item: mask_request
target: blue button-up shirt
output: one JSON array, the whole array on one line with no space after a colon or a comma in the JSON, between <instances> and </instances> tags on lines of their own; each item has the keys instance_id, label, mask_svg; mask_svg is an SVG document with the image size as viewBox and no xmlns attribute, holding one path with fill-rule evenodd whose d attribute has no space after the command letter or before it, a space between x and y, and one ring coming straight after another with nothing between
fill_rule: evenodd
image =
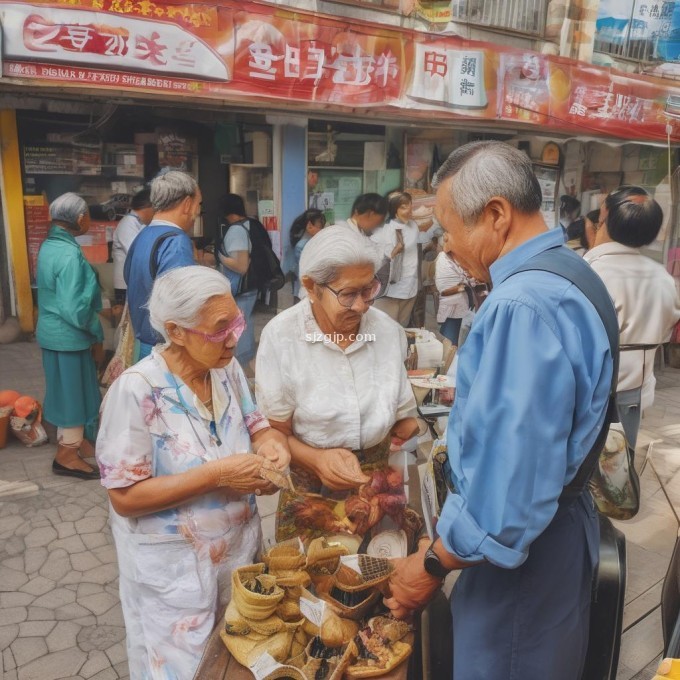
<instances>
[{"instance_id":1,"label":"blue button-up shirt","mask_svg":"<svg viewBox=\"0 0 680 680\"><path fill-rule=\"evenodd\" d=\"M195 264L191 239L182 229L172 223L161 220L154 220L146 228L142 229L132 243L125 262L124 274L128 292L127 297L131 321L137 339L149 345L155 345L160 337L151 327L147 305L153 285L150 268L150 256L156 240L165 233L176 232L173 236L166 239L159 246L156 257L158 276L174 268Z\"/></svg>"},{"instance_id":2,"label":"blue button-up shirt","mask_svg":"<svg viewBox=\"0 0 680 680\"><path fill-rule=\"evenodd\" d=\"M486 560L501 567L514 568L524 563L533 540L544 531L555 515L562 488L571 481L590 450L603 423L611 385L612 363L608 338L597 311L577 287L558 275L537 270L510 275L532 257L563 242L562 230L551 230L526 242L495 262L490 269L493 289L477 315L458 360L455 403L450 416L447 436L449 459L456 493L449 493L436 528L447 550L465 561Z\"/></svg>"}]
</instances>

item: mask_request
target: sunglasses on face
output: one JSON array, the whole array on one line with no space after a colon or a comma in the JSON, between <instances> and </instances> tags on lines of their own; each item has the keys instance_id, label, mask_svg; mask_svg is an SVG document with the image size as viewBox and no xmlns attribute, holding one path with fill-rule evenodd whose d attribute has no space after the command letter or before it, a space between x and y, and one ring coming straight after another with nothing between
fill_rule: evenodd
<instances>
[{"instance_id":1,"label":"sunglasses on face","mask_svg":"<svg viewBox=\"0 0 680 680\"><path fill-rule=\"evenodd\" d=\"M379 293L381 289L381 282L375 277L371 284L359 290L340 289L338 292L325 283L323 286L336 296L339 304L346 308L351 308L356 301L357 297L361 297L362 301L367 304L372 304Z\"/></svg>"},{"instance_id":2,"label":"sunglasses on face","mask_svg":"<svg viewBox=\"0 0 680 680\"><path fill-rule=\"evenodd\" d=\"M191 334L203 337L204 341L214 343L224 343L232 334L234 337L234 341L238 342L246 327L246 320L241 311L231 322L227 327L215 333L211 334L189 328L184 328L185 331Z\"/></svg>"}]
</instances>

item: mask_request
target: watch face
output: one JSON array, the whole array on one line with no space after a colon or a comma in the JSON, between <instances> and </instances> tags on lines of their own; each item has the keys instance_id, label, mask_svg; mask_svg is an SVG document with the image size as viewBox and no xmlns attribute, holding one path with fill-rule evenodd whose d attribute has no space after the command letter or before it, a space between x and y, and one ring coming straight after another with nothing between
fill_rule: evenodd
<instances>
[{"instance_id":1,"label":"watch face","mask_svg":"<svg viewBox=\"0 0 680 680\"><path fill-rule=\"evenodd\" d=\"M424 560L424 566L427 573L438 578L445 578L449 571L442 565L439 559L432 549L427 549Z\"/></svg>"}]
</instances>

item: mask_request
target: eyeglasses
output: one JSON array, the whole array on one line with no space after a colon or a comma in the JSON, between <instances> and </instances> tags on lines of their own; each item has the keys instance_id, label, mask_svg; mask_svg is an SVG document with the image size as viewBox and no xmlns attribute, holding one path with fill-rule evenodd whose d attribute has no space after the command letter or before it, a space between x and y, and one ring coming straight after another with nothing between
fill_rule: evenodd
<instances>
[{"instance_id":1,"label":"eyeglasses","mask_svg":"<svg viewBox=\"0 0 680 680\"><path fill-rule=\"evenodd\" d=\"M346 308L351 308L356 301L357 297L361 297L362 301L367 304L372 304L378 295L381 289L381 282L375 277L370 285L357 291L351 291L344 289L337 291L326 284L322 285L335 295L340 305Z\"/></svg>"},{"instance_id":2,"label":"eyeglasses","mask_svg":"<svg viewBox=\"0 0 680 680\"><path fill-rule=\"evenodd\" d=\"M222 343L232 334L237 343L246 328L246 321L243 314L239 312L238 316L225 328L213 334L209 334L190 328L184 328L185 331L191 334L203 337L205 341L213 343Z\"/></svg>"}]
</instances>

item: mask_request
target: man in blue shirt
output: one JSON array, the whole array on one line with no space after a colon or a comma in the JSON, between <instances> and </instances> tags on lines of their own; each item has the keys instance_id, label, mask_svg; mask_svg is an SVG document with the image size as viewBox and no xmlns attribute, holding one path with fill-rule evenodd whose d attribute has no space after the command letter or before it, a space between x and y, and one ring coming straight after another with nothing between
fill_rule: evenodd
<instances>
[{"instance_id":1,"label":"man in blue shirt","mask_svg":"<svg viewBox=\"0 0 680 680\"><path fill-rule=\"evenodd\" d=\"M452 595L455 680L480 680L492 677L502 680L579 680L587 648L591 589L598 558L599 527L595 509L588 490L559 501L564 487L570 484L594 443L604 422L612 376L612 357L605 328L595 308L576 286L559 276L542 270L512 274L539 253L564 246L562 230L548 230L540 213L541 191L527 155L501 142L475 142L457 149L437 172L436 217L445 231L446 249L471 277L494 285L479 311L459 356L455 403L448 423L447 444L454 492L448 495L436 527L439 538L420 542L418 552L400 562L390 581L392 596L385 602L398 617L425 605L450 570L462 570Z\"/></svg>"},{"instance_id":2,"label":"man in blue shirt","mask_svg":"<svg viewBox=\"0 0 680 680\"><path fill-rule=\"evenodd\" d=\"M126 258L124 270L130 316L135 335L140 344L139 359L146 357L159 339L151 327L147 305L155 277L175 268L195 264L192 242L188 235L201 211L202 196L196 181L188 174L178 171L170 171L152 180L150 197L155 213L153 220L133 241Z\"/></svg>"}]
</instances>

